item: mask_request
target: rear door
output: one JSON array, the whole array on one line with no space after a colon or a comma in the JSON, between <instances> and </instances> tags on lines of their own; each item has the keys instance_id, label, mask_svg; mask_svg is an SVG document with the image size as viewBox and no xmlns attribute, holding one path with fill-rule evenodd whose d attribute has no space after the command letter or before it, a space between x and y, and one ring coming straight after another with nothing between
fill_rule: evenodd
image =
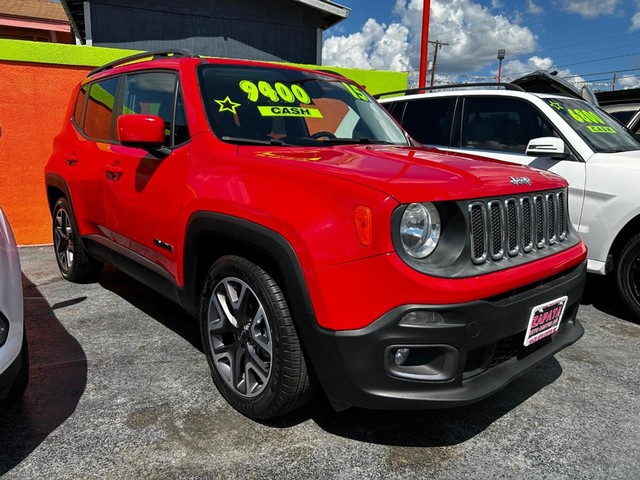
<instances>
[{"instance_id":1,"label":"rear door","mask_svg":"<svg viewBox=\"0 0 640 480\"><path fill-rule=\"evenodd\" d=\"M73 121L78 129L77 141L64 152L66 175L71 194L75 215L81 235L102 234L106 219L105 205L103 195L104 166L109 160L115 141L115 120L113 114L119 86L119 77L113 77L86 85L80 90Z\"/></svg>"}]
</instances>

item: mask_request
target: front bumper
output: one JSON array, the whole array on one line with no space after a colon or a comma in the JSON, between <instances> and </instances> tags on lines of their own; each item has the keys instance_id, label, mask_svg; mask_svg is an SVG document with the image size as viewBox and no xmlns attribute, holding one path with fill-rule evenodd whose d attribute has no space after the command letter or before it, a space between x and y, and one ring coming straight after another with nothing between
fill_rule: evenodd
<instances>
[{"instance_id":1,"label":"front bumper","mask_svg":"<svg viewBox=\"0 0 640 480\"><path fill-rule=\"evenodd\" d=\"M25 357L23 349L25 348L23 343L21 340L22 348L8 366L2 371L0 371L0 401L5 400L10 392L14 384L18 379L19 374L22 370L25 359Z\"/></svg>"},{"instance_id":2,"label":"front bumper","mask_svg":"<svg viewBox=\"0 0 640 480\"><path fill-rule=\"evenodd\" d=\"M415 409L452 407L471 403L491 395L534 366L580 338L584 331L576 316L586 277L586 261L549 279L493 298L452 305L403 305L393 309L368 326L359 330L333 331L322 329L313 321L303 322L302 333L306 348L326 395L337 409L355 406L378 409ZM559 332L526 348L523 343L532 308L565 295L568 299ZM440 316L437 322L419 326L400 325L402 317L412 311L437 312ZM395 364L394 354L399 348L409 348L413 353L408 368Z\"/></svg>"}]
</instances>

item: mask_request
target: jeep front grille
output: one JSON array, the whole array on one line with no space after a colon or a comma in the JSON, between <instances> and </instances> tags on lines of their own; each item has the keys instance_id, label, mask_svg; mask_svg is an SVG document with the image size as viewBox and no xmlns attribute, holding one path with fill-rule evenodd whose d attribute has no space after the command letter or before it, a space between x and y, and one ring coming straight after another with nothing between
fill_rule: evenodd
<instances>
[{"instance_id":1,"label":"jeep front grille","mask_svg":"<svg viewBox=\"0 0 640 480\"><path fill-rule=\"evenodd\" d=\"M474 201L468 204L468 213L470 229L471 256L474 263L478 265L490 261L499 261L505 257L513 257L519 254L525 255L535 250L541 250L567 238L568 224L566 196L564 191L553 191L503 199L486 199Z\"/></svg>"}]
</instances>

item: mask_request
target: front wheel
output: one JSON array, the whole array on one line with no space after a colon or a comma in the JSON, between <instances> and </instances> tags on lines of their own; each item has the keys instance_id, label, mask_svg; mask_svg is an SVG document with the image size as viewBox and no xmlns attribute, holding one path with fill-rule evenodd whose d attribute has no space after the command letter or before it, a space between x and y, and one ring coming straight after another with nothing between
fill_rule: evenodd
<instances>
[{"instance_id":1,"label":"front wheel","mask_svg":"<svg viewBox=\"0 0 640 480\"><path fill-rule=\"evenodd\" d=\"M20 353L21 361L21 366L19 371L17 374L13 384L10 388L5 398L0 403L7 404L11 404L16 402L21 398L27 387L29 379L29 360L28 345L26 333L26 327L23 334L22 348Z\"/></svg>"},{"instance_id":2,"label":"front wheel","mask_svg":"<svg viewBox=\"0 0 640 480\"><path fill-rule=\"evenodd\" d=\"M630 239L621 251L616 271L616 275L618 287L621 297L628 309L633 313L636 318L640 318L640 234L638 234Z\"/></svg>"},{"instance_id":3,"label":"front wheel","mask_svg":"<svg viewBox=\"0 0 640 480\"><path fill-rule=\"evenodd\" d=\"M70 281L78 283L89 283L97 280L103 267L102 263L90 257L80 240L70 204L65 198L59 198L56 203L53 212L53 235L56 258L59 269L64 278Z\"/></svg>"},{"instance_id":4,"label":"front wheel","mask_svg":"<svg viewBox=\"0 0 640 480\"><path fill-rule=\"evenodd\" d=\"M277 417L303 405L312 395L311 380L287 304L282 291L274 279L260 267L244 258L230 255L222 257L215 262L207 276L201 299L200 318L203 344L214 382L225 399L238 411L251 418L266 419Z\"/></svg>"}]
</instances>

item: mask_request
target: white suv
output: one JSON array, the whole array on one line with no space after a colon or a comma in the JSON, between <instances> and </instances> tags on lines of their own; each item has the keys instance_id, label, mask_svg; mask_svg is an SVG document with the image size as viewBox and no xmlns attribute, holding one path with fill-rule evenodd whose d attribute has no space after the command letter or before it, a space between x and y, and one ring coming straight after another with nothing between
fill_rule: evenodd
<instances>
[{"instance_id":1,"label":"white suv","mask_svg":"<svg viewBox=\"0 0 640 480\"><path fill-rule=\"evenodd\" d=\"M17 400L22 394L27 386L29 366L27 344L23 318L23 295L21 269L14 235L3 211L0 208L0 402L8 402Z\"/></svg>"},{"instance_id":2,"label":"white suv","mask_svg":"<svg viewBox=\"0 0 640 480\"><path fill-rule=\"evenodd\" d=\"M623 300L636 317L640 317L640 140L629 133L616 121L601 109L580 99L557 94L530 93L515 85L499 84L506 88L465 87L421 93L385 98L380 101L416 140L429 146L522 164L560 174L568 180L570 218L588 246L588 271L599 274L614 274Z\"/></svg>"}]
</instances>

